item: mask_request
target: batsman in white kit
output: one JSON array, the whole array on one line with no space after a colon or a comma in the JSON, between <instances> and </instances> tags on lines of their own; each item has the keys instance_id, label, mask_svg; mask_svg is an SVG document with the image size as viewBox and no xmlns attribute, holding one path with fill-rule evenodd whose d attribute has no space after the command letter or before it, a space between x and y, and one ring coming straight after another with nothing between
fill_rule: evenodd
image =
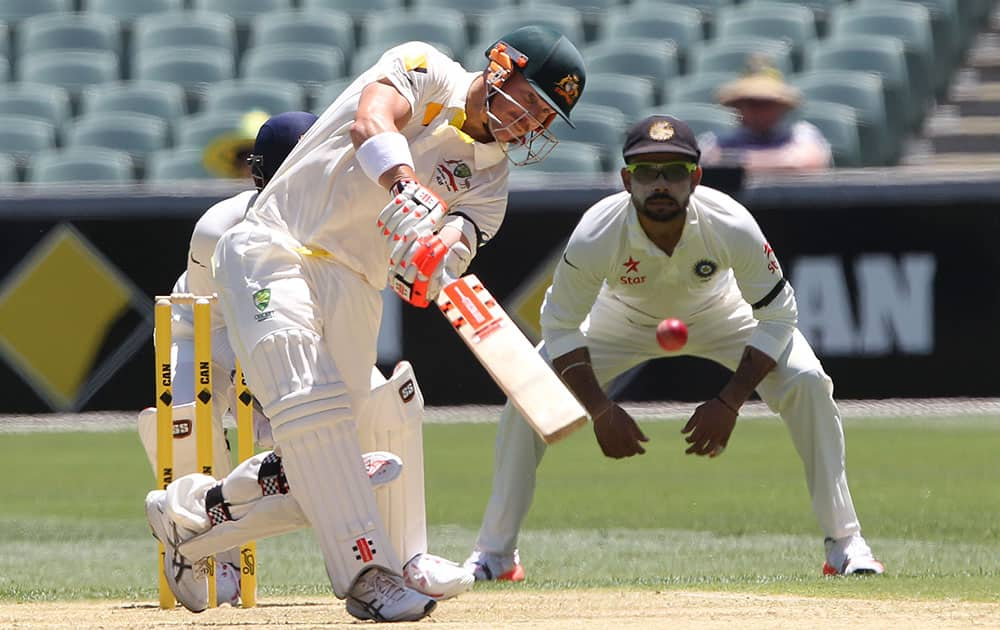
<instances>
[{"instance_id":1,"label":"batsman in white kit","mask_svg":"<svg viewBox=\"0 0 1000 630\"><path fill-rule=\"evenodd\" d=\"M214 204L197 220L189 246L186 268L174 285L172 293L191 293L197 295L212 295L214 291L211 268L211 257L221 235L244 218L246 212L299 139L318 118L310 112L285 112L268 118L257 132L249 158L254 187ZM179 476L196 470L196 435L194 401L194 322L192 304L173 304L172 309L172 339L171 358L173 393L174 443L174 469ZM213 473L220 478L231 472L232 460L223 428L223 417L227 408L235 409L233 379L235 358L229 344L221 313L212 309L212 344L213 422ZM235 605L239 602L240 590L238 550L220 550L216 572L218 600ZM149 407L141 411L138 418L138 433L151 465L156 471L156 409ZM203 610L208 604L207 586L202 579L198 585L205 588L187 589L179 599L188 607ZM255 443L266 448L271 446L269 423L258 408L254 410Z\"/></svg>"},{"instance_id":2,"label":"batsman in white kit","mask_svg":"<svg viewBox=\"0 0 1000 630\"><path fill-rule=\"evenodd\" d=\"M570 237L541 308L542 351L592 417L595 435L604 454L617 459L644 453L645 436L632 417L604 392L613 378L646 361L667 356L692 355L712 360L735 372L716 397L698 406L684 428L689 454L719 456L727 446L741 407L754 392L784 421L803 464L813 510L826 537L824 574L881 574L884 570L863 538L846 479L844 437L840 413L833 397L833 385L807 341L798 330L795 298L772 249L752 215L739 203L724 193L700 185L700 151L690 127L671 116L652 116L636 123L628 131L623 152L625 165L621 173L625 191L606 197L587 210ZM466 564L480 580L524 580L517 547L518 534L535 492L536 471L546 447L509 403L502 412L496 443L493 487L476 545ZM683 349L667 352L656 342L656 326L668 316L686 321L690 338Z\"/></svg>"},{"instance_id":3,"label":"batsman in white kit","mask_svg":"<svg viewBox=\"0 0 1000 630\"><path fill-rule=\"evenodd\" d=\"M428 44L413 41L394 48L344 90L293 150L241 222L223 235L214 253L214 279L231 344L271 426L280 464L264 484L260 472L267 462L244 461L213 494L192 475L176 481L146 509L180 557L192 559L219 548L310 524L316 533L333 590L354 617L379 621L419 620L434 610L436 599L458 594L473 584L472 572L427 553L420 414L406 411L420 406L419 387L405 364L388 380L373 376L383 288L388 282L402 299L421 308L431 303L444 284L462 275L478 249L496 234L506 209L509 166L541 161L557 142L547 127L558 116L567 120L586 82L582 59L574 44L554 30L530 25L507 34L488 49L486 71L469 72ZM396 453L402 461L401 477L376 491L361 452L369 449ZM376 468L392 471L393 465L376 462Z\"/></svg>"}]
</instances>

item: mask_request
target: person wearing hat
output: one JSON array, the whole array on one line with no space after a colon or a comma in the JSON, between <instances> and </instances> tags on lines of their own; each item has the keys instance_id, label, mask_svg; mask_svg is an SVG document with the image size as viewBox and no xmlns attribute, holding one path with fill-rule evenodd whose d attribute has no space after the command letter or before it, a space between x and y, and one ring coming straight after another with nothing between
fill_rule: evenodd
<instances>
[{"instance_id":1,"label":"person wearing hat","mask_svg":"<svg viewBox=\"0 0 1000 630\"><path fill-rule=\"evenodd\" d=\"M832 166L832 152L829 144L819 129L807 121L790 121L790 113L801 104L801 96L798 90L784 82L780 72L771 67L761 67L723 86L718 93L719 104L735 109L740 115L740 125L732 130L716 135L710 131L700 138L703 151L703 164L738 164L750 171L806 171L824 169Z\"/></svg>"},{"instance_id":2,"label":"person wearing hat","mask_svg":"<svg viewBox=\"0 0 1000 630\"><path fill-rule=\"evenodd\" d=\"M410 451L421 461L421 428L409 416L375 412L386 378L374 373L383 289L387 284L403 301L420 308L428 306L445 284L463 274L477 251L495 236L506 213L509 167L541 162L558 141L548 127L555 118L567 120L585 88L586 74L581 54L565 36L546 26L525 26L506 34L484 51L484 67L472 73L427 43L411 41L391 49L347 87L305 135L257 197L244 220L223 234L213 254L213 279L233 349L270 424L290 495L317 537L333 591L355 618L380 622L421 620L435 608L437 599L456 595L473 585L472 573L427 553L422 466L407 459ZM371 440L379 451L397 443L405 465L396 484L405 490L377 500L363 463L361 446ZM147 513L166 533L161 541L185 562L180 546L205 531L184 519L162 495L148 497ZM389 391L404 404L419 391L414 378ZM194 492L194 501L199 517L206 511Z\"/></svg>"},{"instance_id":3,"label":"person wearing hat","mask_svg":"<svg viewBox=\"0 0 1000 630\"><path fill-rule=\"evenodd\" d=\"M770 245L750 212L727 194L701 185L700 148L688 124L673 117L657 115L643 119L628 129L623 151L625 166L620 173L625 190L600 200L585 212L568 240L541 308L542 343L540 351L591 415L596 440L606 457L621 458L642 454L648 440L634 419L604 392L609 383L619 375L649 360L686 355L707 358L735 372L716 396L698 406L681 432L686 435L686 453L713 458L724 454L743 405L755 391L784 420L804 466L813 509L825 536L825 574L883 573L883 565L875 559L861 532L845 476L845 447L840 413L832 395L834 386L798 328L795 296ZM534 495L536 469L545 452L545 445L509 402L501 414L496 444L493 487L473 553L467 561L479 580L525 578L517 549L518 534ZM685 321L690 336L682 349L667 351L657 343L657 325L667 317Z\"/></svg>"}]
</instances>

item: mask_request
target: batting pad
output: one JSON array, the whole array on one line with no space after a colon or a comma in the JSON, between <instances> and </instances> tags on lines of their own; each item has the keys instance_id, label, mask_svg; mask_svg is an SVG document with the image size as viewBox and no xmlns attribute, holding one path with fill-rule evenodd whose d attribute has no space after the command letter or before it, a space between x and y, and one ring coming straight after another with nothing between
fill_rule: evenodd
<instances>
[{"instance_id":1,"label":"batting pad","mask_svg":"<svg viewBox=\"0 0 1000 630\"><path fill-rule=\"evenodd\" d=\"M392 543L404 564L416 555L427 551L426 519L422 430L424 401L410 364L404 361L397 364L388 382L377 369L372 372L372 393L365 407L359 429L362 450L385 450L396 454L404 461L401 479L376 493L377 504Z\"/></svg>"},{"instance_id":2,"label":"batting pad","mask_svg":"<svg viewBox=\"0 0 1000 630\"><path fill-rule=\"evenodd\" d=\"M281 453L284 468L292 493L314 529L324 557L328 576L336 596L343 600L359 574L369 567L378 566L397 574L401 574L401 564L379 516L374 493L366 472L358 440L356 424L348 407L329 409L317 416L308 416L274 427L275 440ZM304 428L295 427L301 422Z\"/></svg>"},{"instance_id":3,"label":"batting pad","mask_svg":"<svg viewBox=\"0 0 1000 630\"><path fill-rule=\"evenodd\" d=\"M194 402L173 406L173 445L174 475L177 477L200 471L197 465L197 439ZM155 408L149 407L139 413L137 422L140 439L155 474L157 474L157 416ZM231 457L220 417L213 415L213 475L219 478L227 475L232 469Z\"/></svg>"}]
</instances>

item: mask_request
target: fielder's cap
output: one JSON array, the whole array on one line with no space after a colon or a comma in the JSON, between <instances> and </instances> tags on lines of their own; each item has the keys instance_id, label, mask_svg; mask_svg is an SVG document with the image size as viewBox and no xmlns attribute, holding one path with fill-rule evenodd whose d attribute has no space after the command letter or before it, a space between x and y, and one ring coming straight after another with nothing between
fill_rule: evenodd
<instances>
[{"instance_id":1,"label":"fielder's cap","mask_svg":"<svg viewBox=\"0 0 1000 630\"><path fill-rule=\"evenodd\" d=\"M271 117L262 125L257 133L253 148L253 155L262 157L262 173L266 181L270 179L300 139L317 119L314 114L302 111L293 111L279 114Z\"/></svg>"},{"instance_id":2,"label":"fielder's cap","mask_svg":"<svg viewBox=\"0 0 1000 630\"><path fill-rule=\"evenodd\" d=\"M674 117L666 115L652 115L632 125L627 131L625 143L623 149L623 156L627 162L632 157L640 155L658 153L675 153L692 157L695 162L699 161L701 153L694 133L686 123Z\"/></svg>"},{"instance_id":3,"label":"fielder's cap","mask_svg":"<svg viewBox=\"0 0 1000 630\"><path fill-rule=\"evenodd\" d=\"M544 100L551 107L571 126L570 112L582 93L586 82L586 72L582 55L573 43L562 34L551 28L538 25L529 25L517 29L502 37L485 52L487 57L495 46L502 43L515 49L527 58L527 64L514 66Z\"/></svg>"},{"instance_id":4,"label":"fielder's cap","mask_svg":"<svg viewBox=\"0 0 1000 630\"><path fill-rule=\"evenodd\" d=\"M784 82L781 72L775 68L763 67L756 70L722 86L718 93L718 101L725 106L734 106L741 101L769 101L779 103L790 108L798 107L801 97L798 90Z\"/></svg>"}]
</instances>

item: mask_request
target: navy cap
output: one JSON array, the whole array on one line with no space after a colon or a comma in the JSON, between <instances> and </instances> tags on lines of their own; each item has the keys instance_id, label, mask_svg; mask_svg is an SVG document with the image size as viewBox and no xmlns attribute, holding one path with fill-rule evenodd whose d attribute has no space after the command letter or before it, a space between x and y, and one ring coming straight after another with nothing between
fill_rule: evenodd
<instances>
[{"instance_id":1,"label":"navy cap","mask_svg":"<svg viewBox=\"0 0 1000 630\"><path fill-rule=\"evenodd\" d=\"M253 149L253 157L260 157L260 172L254 174L262 177L266 181L272 177L300 139L317 119L314 114L302 111L293 111L279 114L271 117L258 130Z\"/></svg>"},{"instance_id":2,"label":"navy cap","mask_svg":"<svg viewBox=\"0 0 1000 630\"><path fill-rule=\"evenodd\" d=\"M644 154L659 153L676 153L692 157L696 163L700 158L701 154L695 135L687 124L673 116L661 115L654 115L646 118L636 123L627 130L625 143L623 149L623 157L627 160L631 157Z\"/></svg>"}]
</instances>

